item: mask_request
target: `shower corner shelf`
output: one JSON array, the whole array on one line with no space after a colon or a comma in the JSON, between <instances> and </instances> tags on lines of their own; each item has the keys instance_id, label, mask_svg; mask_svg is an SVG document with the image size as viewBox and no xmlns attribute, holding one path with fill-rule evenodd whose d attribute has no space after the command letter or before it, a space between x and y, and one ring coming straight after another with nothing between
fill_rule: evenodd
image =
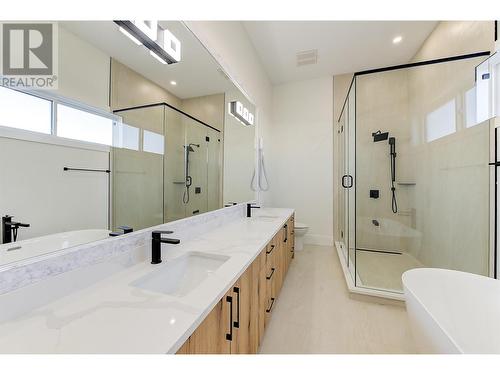
<instances>
[{"instance_id":1,"label":"shower corner shelf","mask_svg":"<svg viewBox=\"0 0 500 375\"><path fill-rule=\"evenodd\" d=\"M406 181L401 181L397 182L397 185L404 186L412 186L416 185L416 182Z\"/></svg>"}]
</instances>

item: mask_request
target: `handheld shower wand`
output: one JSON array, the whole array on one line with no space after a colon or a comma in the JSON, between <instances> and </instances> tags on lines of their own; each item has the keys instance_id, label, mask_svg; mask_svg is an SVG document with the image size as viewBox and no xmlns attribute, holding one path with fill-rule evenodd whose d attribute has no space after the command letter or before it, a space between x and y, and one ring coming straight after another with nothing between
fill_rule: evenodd
<instances>
[{"instance_id":1,"label":"handheld shower wand","mask_svg":"<svg viewBox=\"0 0 500 375\"><path fill-rule=\"evenodd\" d=\"M185 189L183 195L183 203L185 204L189 203L190 197L190 187L192 184L192 178L189 174L189 156L190 152L194 152L194 150L193 146L198 147L199 149L200 145L198 144L191 143L189 144L184 146L185 148Z\"/></svg>"},{"instance_id":2,"label":"handheld shower wand","mask_svg":"<svg viewBox=\"0 0 500 375\"><path fill-rule=\"evenodd\" d=\"M254 166L254 171L252 177L250 186L253 191L269 191L269 184L266 171L264 160L264 153L263 149L262 138L258 140L257 147L257 164L255 168ZM257 185L256 187L256 173L258 172Z\"/></svg>"},{"instance_id":3,"label":"handheld shower wand","mask_svg":"<svg viewBox=\"0 0 500 375\"><path fill-rule=\"evenodd\" d=\"M395 183L396 179L396 141L395 137L389 137L389 133L387 132L382 133L380 129L377 131L372 133L373 141L376 142L384 141L388 139L389 147L390 145L390 160L391 182L391 191L392 197L391 208L393 213L397 213L398 209L397 204Z\"/></svg>"},{"instance_id":4,"label":"handheld shower wand","mask_svg":"<svg viewBox=\"0 0 500 375\"><path fill-rule=\"evenodd\" d=\"M391 206L393 213L397 213L398 209L394 183L395 185L396 170L395 172L396 166L396 147L395 145L396 141L395 137L389 137L390 154L391 178L391 187L392 199Z\"/></svg>"}]
</instances>

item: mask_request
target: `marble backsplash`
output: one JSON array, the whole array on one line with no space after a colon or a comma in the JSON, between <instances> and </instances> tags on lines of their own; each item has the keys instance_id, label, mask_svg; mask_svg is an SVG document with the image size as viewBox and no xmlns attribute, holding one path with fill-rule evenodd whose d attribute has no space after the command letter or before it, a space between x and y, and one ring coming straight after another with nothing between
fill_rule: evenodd
<instances>
[{"instance_id":1,"label":"marble backsplash","mask_svg":"<svg viewBox=\"0 0 500 375\"><path fill-rule=\"evenodd\" d=\"M172 237L177 238L182 242L187 241L201 234L245 216L245 203L233 206L145 229L125 235L77 246L52 253L28 259L0 267L0 295L31 285L79 268L90 266L116 259L120 262L120 267L128 267L145 260L146 252L150 245L152 230L173 230Z\"/></svg>"}]
</instances>

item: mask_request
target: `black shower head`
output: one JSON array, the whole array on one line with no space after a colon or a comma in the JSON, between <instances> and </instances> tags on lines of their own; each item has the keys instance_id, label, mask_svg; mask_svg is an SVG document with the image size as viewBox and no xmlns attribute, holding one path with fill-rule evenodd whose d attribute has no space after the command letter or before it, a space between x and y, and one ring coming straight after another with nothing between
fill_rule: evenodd
<instances>
[{"instance_id":1,"label":"black shower head","mask_svg":"<svg viewBox=\"0 0 500 375\"><path fill-rule=\"evenodd\" d=\"M374 142L376 142L383 141L388 139L389 133L387 132L382 133L379 129L377 132L372 133L372 138L373 136Z\"/></svg>"}]
</instances>

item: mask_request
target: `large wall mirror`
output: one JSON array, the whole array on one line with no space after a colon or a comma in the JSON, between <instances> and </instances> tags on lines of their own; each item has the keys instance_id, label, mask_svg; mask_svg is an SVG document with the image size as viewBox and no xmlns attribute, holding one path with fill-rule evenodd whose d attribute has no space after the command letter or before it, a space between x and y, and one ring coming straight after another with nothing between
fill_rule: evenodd
<instances>
[{"instance_id":1,"label":"large wall mirror","mask_svg":"<svg viewBox=\"0 0 500 375\"><path fill-rule=\"evenodd\" d=\"M0 163L0 214L2 218L0 253L0 266L82 244L180 219L218 209L231 202L241 202L254 199L251 183L255 162L255 107L231 80L206 49L182 22L160 21L153 23L160 30L168 30L181 45L180 62L167 63L114 21L57 22L58 37L58 88L54 90L29 90L0 86L0 159L6 162Z\"/></svg>"}]
</instances>

